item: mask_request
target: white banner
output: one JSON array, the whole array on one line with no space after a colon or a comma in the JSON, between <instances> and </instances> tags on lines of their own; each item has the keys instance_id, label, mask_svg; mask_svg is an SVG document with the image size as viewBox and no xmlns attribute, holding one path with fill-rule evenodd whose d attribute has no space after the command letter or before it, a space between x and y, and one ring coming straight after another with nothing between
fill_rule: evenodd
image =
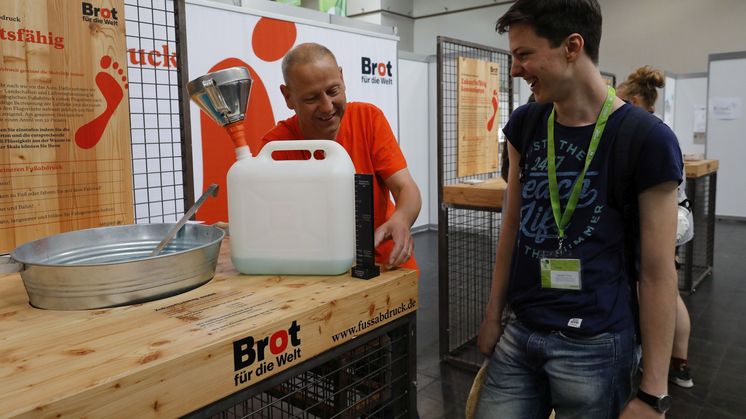
<instances>
[{"instance_id":1,"label":"white banner","mask_svg":"<svg viewBox=\"0 0 746 419\"><path fill-rule=\"evenodd\" d=\"M238 65L248 67L254 80L245 122L250 144L263 136L277 122L293 115L292 110L288 109L279 88L282 83L281 62L286 52L295 45L307 42L317 42L327 47L334 53L343 72L348 102L371 102L383 110L394 132L398 133L397 64L397 39L368 33L353 32L349 29L318 22L295 20L291 17L263 16L252 10L234 7L191 2L186 5L186 22L188 53L188 78L192 80L208 72ZM194 174L195 196L199 196L207 184L218 183L224 189L226 171L235 160L232 144L224 130L201 115L196 105L191 104L191 130ZM197 219L209 222L227 220L226 194L222 192L217 199L207 200Z\"/></svg>"}]
</instances>

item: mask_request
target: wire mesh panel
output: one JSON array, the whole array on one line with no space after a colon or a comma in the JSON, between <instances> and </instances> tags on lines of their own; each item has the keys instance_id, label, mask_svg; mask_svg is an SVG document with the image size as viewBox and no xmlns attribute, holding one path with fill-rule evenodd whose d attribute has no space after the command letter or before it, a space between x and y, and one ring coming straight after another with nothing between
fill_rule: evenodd
<instances>
[{"instance_id":1,"label":"wire mesh panel","mask_svg":"<svg viewBox=\"0 0 746 419\"><path fill-rule=\"evenodd\" d=\"M413 380L415 372L414 327L414 315L409 318L396 321L391 329L381 333L371 332L367 340L357 339L338 349L318 356L324 363L303 369L306 364L299 365L289 377L279 376L280 382L268 381L268 385L259 384L230 397L230 403L219 402L203 411L193 412L189 417L208 417L216 419L259 418L301 418L305 419L328 418L416 418Z\"/></svg>"},{"instance_id":2,"label":"wire mesh panel","mask_svg":"<svg viewBox=\"0 0 746 419\"><path fill-rule=\"evenodd\" d=\"M500 89L498 93L498 119L495 125L501 127L507 120L512 109L512 79L510 75L510 56L506 51L438 36L438 49L437 54L438 64L439 140L439 186L455 183L459 183L467 179L486 179L500 175L497 171L462 177L457 176L458 126L458 58L463 57L477 59L497 64L500 70ZM500 142L504 141L502 130L497 130Z\"/></svg>"},{"instance_id":3,"label":"wire mesh panel","mask_svg":"<svg viewBox=\"0 0 746 419\"><path fill-rule=\"evenodd\" d=\"M481 356L476 353L475 340L488 298L497 239L499 234L500 214L498 209L480 208L451 207L443 204L443 186L461 183L467 180L496 178L501 170L462 177L458 177L458 61L461 56L495 63L499 68L498 117L497 126L501 127L506 123L513 108L513 89L510 75L511 59L509 52L489 47L438 36L437 62L438 80L438 176L439 198L439 292L440 314L440 352L442 358L477 367L481 362ZM499 142L505 141L502 132L498 129Z\"/></svg>"},{"instance_id":4,"label":"wire mesh panel","mask_svg":"<svg viewBox=\"0 0 746 419\"><path fill-rule=\"evenodd\" d=\"M694 225L694 237L678 251L679 259L682 267L679 271L678 280L679 288L687 291L694 292L699 283L706 277L712 274L714 253L715 208L717 173L714 172L705 176L694 178L686 178L686 193L692 206L692 213Z\"/></svg>"},{"instance_id":5,"label":"wire mesh panel","mask_svg":"<svg viewBox=\"0 0 746 419\"><path fill-rule=\"evenodd\" d=\"M128 86L130 101L130 111L135 217L137 223L165 222L174 221L184 213L183 146L179 107L180 95L177 56L178 32L174 0L125 0L126 40L128 52Z\"/></svg>"},{"instance_id":6,"label":"wire mesh panel","mask_svg":"<svg viewBox=\"0 0 746 419\"><path fill-rule=\"evenodd\" d=\"M479 327L483 319L489 296L500 222L500 213L488 211L450 208L448 212L448 275L449 279L448 290L448 319L449 331L447 357L476 366L480 365L483 358L476 350L475 341Z\"/></svg>"}]
</instances>

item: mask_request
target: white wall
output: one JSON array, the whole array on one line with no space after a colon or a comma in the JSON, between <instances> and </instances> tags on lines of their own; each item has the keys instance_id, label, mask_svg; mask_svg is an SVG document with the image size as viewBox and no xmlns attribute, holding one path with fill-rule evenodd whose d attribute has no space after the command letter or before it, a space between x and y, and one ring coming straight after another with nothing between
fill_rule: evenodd
<instances>
[{"instance_id":1,"label":"white wall","mask_svg":"<svg viewBox=\"0 0 746 419\"><path fill-rule=\"evenodd\" d=\"M383 11L406 15L411 17L413 14L413 0L347 0L347 16L354 16L374 12L381 12Z\"/></svg>"},{"instance_id":2,"label":"white wall","mask_svg":"<svg viewBox=\"0 0 746 419\"><path fill-rule=\"evenodd\" d=\"M416 19L414 23L414 39L413 44L415 54L430 55L436 54L436 39L438 35L445 36L507 50L508 46L507 36L500 36L495 31L495 24L498 18L509 9L509 3L472 10L430 17Z\"/></svg>"},{"instance_id":3,"label":"white wall","mask_svg":"<svg viewBox=\"0 0 746 419\"><path fill-rule=\"evenodd\" d=\"M717 178L717 193L715 214L723 216L746 218L746 199L744 183L746 176L746 166L743 161L746 154L746 101L746 51L738 53L724 54L709 63L707 135L707 158L720 160ZM718 118L712 110L715 102L720 99L736 102L740 109L732 118Z\"/></svg>"},{"instance_id":4,"label":"white wall","mask_svg":"<svg viewBox=\"0 0 746 419\"><path fill-rule=\"evenodd\" d=\"M634 69L645 64L676 74L683 74L707 71L708 54L743 50L746 37L746 0L599 0L604 17L603 32L600 57L600 68L617 76L620 82ZM425 56L435 54L435 37L441 35L504 49L508 49L507 36L498 36L494 29L497 19L508 10L513 2L500 2L491 6L488 0L348 0L348 15L364 14L354 19L397 28L400 36L400 49ZM283 5L264 0L213 0L219 2L266 10L275 9ZM296 14L304 11L315 13L309 9L297 8Z\"/></svg>"},{"instance_id":5,"label":"white wall","mask_svg":"<svg viewBox=\"0 0 746 419\"><path fill-rule=\"evenodd\" d=\"M352 19L395 28L395 33L400 37L399 50L411 52L415 50L413 49L414 29L414 21L411 16L412 12L412 1L372 0L349 0L347 8L348 15Z\"/></svg>"},{"instance_id":6,"label":"white wall","mask_svg":"<svg viewBox=\"0 0 746 419\"><path fill-rule=\"evenodd\" d=\"M600 53L600 69L615 74L619 83L637 67L646 64L677 74L683 74L707 71L707 57L712 53L744 50L746 35L746 0L599 0L604 17L603 32ZM507 35L497 35L494 29L497 19L508 10L512 2L460 12L414 19L414 52L423 55L434 54L436 50L435 41L437 34L508 50ZM432 12L458 9L464 6L462 1L415 0L415 17Z\"/></svg>"},{"instance_id":7,"label":"white wall","mask_svg":"<svg viewBox=\"0 0 746 419\"><path fill-rule=\"evenodd\" d=\"M430 182L431 162L436 161L430 158L430 141L428 104L429 98L428 93L429 75L428 64L424 57L417 57L410 55L400 55L398 62L399 92L399 137L401 149L407 160L408 168L420 190L423 206L413 228L430 225Z\"/></svg>"},{"instance_id":8,"label":"white wall","mask_svg":"<svg viewBox=\"0 0 746 419\"><path fill-rule=\"evenodd\" d=\"M413 20L410 18L397 15L383 13L381 16L380 24L387 27L394 27L397 35L400 37L399 46L399 50L404 51L413 51L414 27Z\"/></svg>"},{"instance_id":9,"label":"white wall","mask_svg":"<svg viewBox=\"0 0 746 419\"><path fill-rule=\"evenodd\" d=\"M693 73L689 75L676 75L675 114L673 130L676 134L680 144L683 154L705 154L705 144L695 144L693 133L694 113L695 106L706 106L707 96L707 73Z\"/></svg>"},{"instance_id":10,"label":"white wall","mask_svg":"<svg viewBox=\"0 0 746 419\"><path fill-rule=\"evenodd\" d=\"M677 74L682 74L707 71L708 55L712 53L744 50L746 35L746 26L743 21L746 16L746 0L624 0L600 0L604 18L600 58L601 67L616 74L620 81L636 68L645 64Z\"/></svg>"}]
</instances>

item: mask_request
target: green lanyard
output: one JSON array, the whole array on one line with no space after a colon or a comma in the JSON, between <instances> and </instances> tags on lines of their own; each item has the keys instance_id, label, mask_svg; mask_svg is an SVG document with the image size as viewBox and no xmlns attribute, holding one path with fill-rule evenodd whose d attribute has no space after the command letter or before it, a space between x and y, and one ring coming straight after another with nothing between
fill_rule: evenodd
<instances>
[{"instance_id":1,"label":"green lanyard","mask_svg":"<svg viewBox=\"0 0 746 419\"><path fill-rule=\"evenodd\" d=\"M554 130L555 112L553 108L548 119L547 147L548 169L548 174L550 197L554 219L559 233L559 242L558 249L562 251L563 245L563 241L566 236L565 230L576 208L577 203L579 199L582 186L587 170L594 156L609 117L615 97L615 89L612 87L608 87L607 95L597 120L586 156L584 168L577 177L570 195L565 209L560 217L561 208L556 170L555 152L554 143Z\"/></svg>"}]
</instances>

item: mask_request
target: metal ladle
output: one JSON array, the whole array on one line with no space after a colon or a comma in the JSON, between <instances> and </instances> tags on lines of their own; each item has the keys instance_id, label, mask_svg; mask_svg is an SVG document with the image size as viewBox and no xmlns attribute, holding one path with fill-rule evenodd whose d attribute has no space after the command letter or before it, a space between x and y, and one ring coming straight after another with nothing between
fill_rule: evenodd
<instances>
[{"instance_id":1,"label":"metal ladle","mask_svg":"<svg viewBox=\"0 0 746 419\"><path fill-rule=\"evenodd\" d=\"M174 227L170 230L166 236L153 251L150 256L151 257L157 256L168 244L185 224L190 219L209 196L216 196L219 188L219 184L211 184L189 210L182 216Z\"/></svg>"}]
</instances>

